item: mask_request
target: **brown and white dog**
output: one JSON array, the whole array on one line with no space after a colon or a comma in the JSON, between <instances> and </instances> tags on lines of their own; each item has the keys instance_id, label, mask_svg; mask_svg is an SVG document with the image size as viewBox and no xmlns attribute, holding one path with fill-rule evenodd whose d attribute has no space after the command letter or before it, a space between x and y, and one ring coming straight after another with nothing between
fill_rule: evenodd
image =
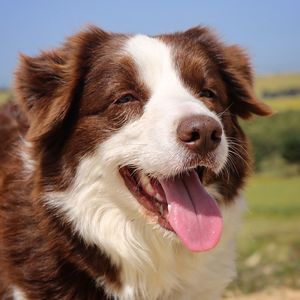
<instances>
[{"instance_id":1,"label":"brown and white dog","mask_svg":"<svg viewBox=\"0 0 300 300\"><path fill-rule=\"evenodd\" d=\"M207 300L218 299L226 286L235 275L234 242L244 204L241 193L250 163L247 141L237 119L270 114L269 108L256 99L252 87L252 74L247 55L237 46L228 46L220 42L207 28L199 27L178 33L156 36L112 34L93 27L73 36L60 48L32 57L22 56L16 75L15 87L18 104L10 103L2 107L0 117L0 299L196 299Z\"/></svg>"}]
</instances>

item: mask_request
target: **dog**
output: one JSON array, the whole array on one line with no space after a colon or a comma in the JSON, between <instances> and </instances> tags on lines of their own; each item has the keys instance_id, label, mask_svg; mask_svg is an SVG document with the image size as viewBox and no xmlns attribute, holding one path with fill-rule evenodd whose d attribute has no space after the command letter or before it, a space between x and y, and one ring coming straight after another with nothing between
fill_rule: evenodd
<instances>
[{"instance_id":1,"label":"dog","mask_svg":"<svg viewBox=\"0 0 300 300\"><path fill-rule=\"evenodd\" d=\"M253 89L253 77L248 55L238 45L226 45L208 28L200 26L181 32L156 36L116 34L91 26L71 37L59 48L43 52L35 57L21 56L15 75L15 101L2 106L0 116L0 296L4 299L183 299L215 300L220 298L224 289L235 276L235 239L245 205L242 192L251 164L248 142L238 122L238 118L248 119L254 115L266 116L271 113L270 108L256 98Z\"/></svg>"}]
</instances>

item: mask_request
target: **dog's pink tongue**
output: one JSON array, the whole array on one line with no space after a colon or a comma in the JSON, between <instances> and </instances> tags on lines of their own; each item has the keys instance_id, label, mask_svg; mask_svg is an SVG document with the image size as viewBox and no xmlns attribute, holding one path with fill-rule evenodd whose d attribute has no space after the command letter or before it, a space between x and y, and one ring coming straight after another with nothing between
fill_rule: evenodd
<instances>
[{"instance_id":1,"label":"dog's pink tongue","mask_svg":"<svg viewBox=\"0 0 300 300\"><path fill-rule=\"evenodd\" d=\"M216 246L221 236L223 222L220 211L214 199L208 195L201 183L196 171L192 171L172 180L161 180L160 182L165 193L169 208L168 220L170 224L179 237L187 248L192 251L204 251L209 250Z\"/></svg>"}]
</instances>

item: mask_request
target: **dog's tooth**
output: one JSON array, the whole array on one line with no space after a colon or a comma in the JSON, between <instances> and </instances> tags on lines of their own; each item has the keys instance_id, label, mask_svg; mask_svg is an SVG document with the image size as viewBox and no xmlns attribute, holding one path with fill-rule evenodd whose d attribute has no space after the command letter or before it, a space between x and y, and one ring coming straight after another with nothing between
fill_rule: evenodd
<instances>
[{"instance_id":1,"label":"dog's tooth","mask_svg":"<svg viewBox=\"0 0 300 300\"><path fill-rule=\"evenodd\" d=\"M163 215L163 207L161 203L159 206L159 208L160 214Z\"/></svg>"},{"instance_id":2,"label":"dog's tooth","mask_svg":"<svg viewBox=\"0 0 300 300\"><path fill-rule=\"evenodd\" d=\"M154 189L153 189L151 184L149 184L144 187L147 192L150 196L153 196L155 193Z\"/></svg>"},{"instance_id":3,"label":"dog's tooth","mask_svg":"<svg viewBox=\"0 0 300 300\"><path fill-rule=\"evenodd\" d=\"M165 201L162 196L158 193L155 193L154 197L159 201L161 202L165 202Z\"/></svg>"},{"instance_id":4,"label":"dog's tooth","mask_svg":"<svg viewBox=\"0 0 300 300\"><path fill-rule=\"evenodd\" d=\"M171 204L168 204L168 210L169 212L171 208Z\"/></svg>"},{"instance_id":5,"label":"dog's tooth","mask_svg":"<svg viewBox=\"0 0 300 300\"><path fill-rule=\"evenodd\" d=\"M150 180L149 180L148 176L144 175L146 174L140 173L140 181L143 186L148 186L146 185L150 184Z\"/></svg>"},{"instance_id":6,"label":"dog's tooth","mask_svg":"<svg viewBox=\"0 0 300 300\"><path fill-rule=\"evenodd\" d=\"M144 174L141 173L140 176L140 182L144 189L149 195L153 196L155 193L154 189L153 189L151 184L150 181L149 177Z\"/></svg>"}]
</instances>

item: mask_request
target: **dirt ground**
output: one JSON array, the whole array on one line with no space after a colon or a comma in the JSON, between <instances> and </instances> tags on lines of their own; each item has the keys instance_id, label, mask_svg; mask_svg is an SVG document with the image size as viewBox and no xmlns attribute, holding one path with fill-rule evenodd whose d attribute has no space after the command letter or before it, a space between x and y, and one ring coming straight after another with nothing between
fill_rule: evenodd
<instances>
[{"instance_id":1,"label":"dirt ground","mask_svg":"<svg viewBox=\"0 0 300 300\"><path fill-rule=\"evenodd\" d=\"M248 295L243 295L237 296L239 295L233 295L225 297L224 300L300 300L300 290L293 290L286 288L282 288L280 289L274 289Z\"/></svg>"}]
</instances>

